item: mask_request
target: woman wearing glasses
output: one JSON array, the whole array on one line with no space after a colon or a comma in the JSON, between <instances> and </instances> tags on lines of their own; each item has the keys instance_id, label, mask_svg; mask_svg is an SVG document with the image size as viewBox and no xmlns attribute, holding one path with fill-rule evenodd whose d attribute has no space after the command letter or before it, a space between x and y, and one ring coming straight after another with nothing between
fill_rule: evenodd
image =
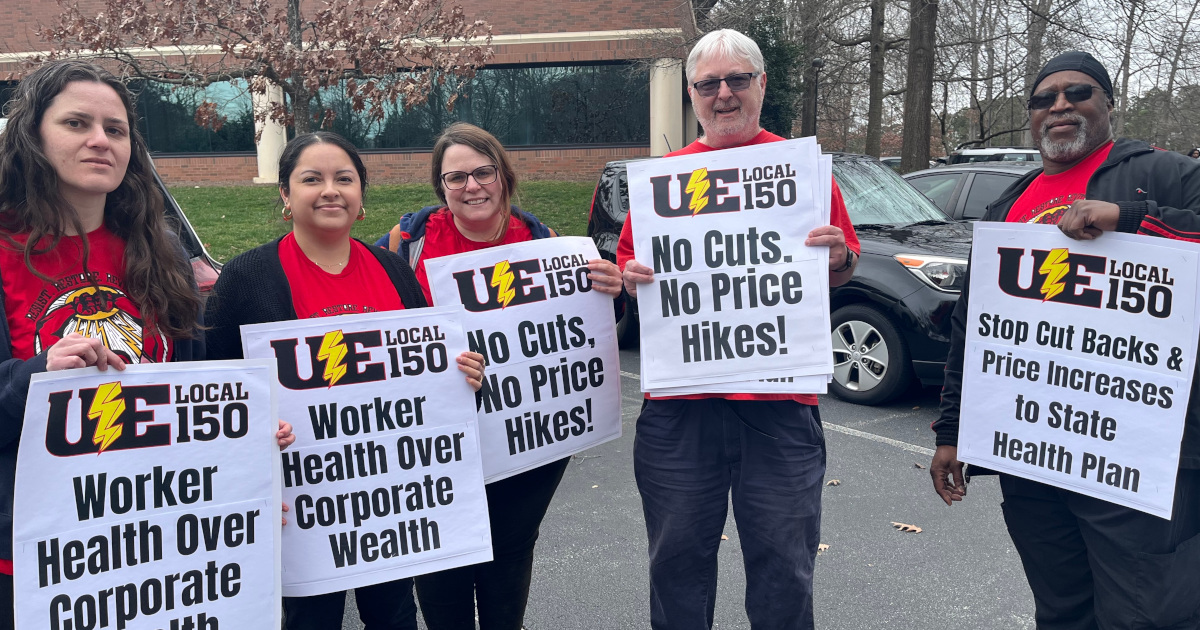
<instances>
[{"instance_id":1,"label":"woman wearing glasses","mask_svg":"<svg viewBox=\"0 0 1200 630\"><path fill-rule=\"evenodd\" d=\"M432 155L432 186L445 206L432 206L404 216L392 235L378 242L400 252L414 269L427 299L432 299L424 263L428 259L557 235L534 216L509 204L518 181L502 145L491 134L473 125L458 123L447 128L436 141ZM488 485L487 490L494 561L416 577L416 586L422 612L429 630L474 630L476 605L481 628L492 630L521 630L532 574L533 551L541 522L570 459L566 458ZM614 296L620 295L621 279L615 264L602 260L589 261L590 277L596 290Z\"/></svg>"}]
</instances>

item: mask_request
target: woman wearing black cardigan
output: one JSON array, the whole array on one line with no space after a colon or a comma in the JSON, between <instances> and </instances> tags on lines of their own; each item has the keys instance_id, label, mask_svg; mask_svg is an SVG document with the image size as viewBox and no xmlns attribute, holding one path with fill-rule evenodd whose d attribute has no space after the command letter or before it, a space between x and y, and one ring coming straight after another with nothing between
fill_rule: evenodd
<instances>
[{"instance_id":1,"label":"woman wearing black cardigan","mask_svg":"<svg viewBox=\"0 0 1200 630\"><path fill-rule=\"evenodd\" d=\"M363 203L368 174L354 146L336 134L319 132L299 136L288 143L280 159L279 178L284 220L293 221L293 232L233 258L223 269L206 307L206 351L209 359L243 358L239 326L346 314L427 307L422 291L407 263L397 255L350 238L351 226L366 215ZM411 577L359 588L355 592L359 614L367 630L413 630L417 629ZM284 626L286 630L341 630L345 603L344 591L315 596L284 598ZM483 356L467 351L458 357L459 368L476 391L481 386Z\"/></svg>"}]
</instances>

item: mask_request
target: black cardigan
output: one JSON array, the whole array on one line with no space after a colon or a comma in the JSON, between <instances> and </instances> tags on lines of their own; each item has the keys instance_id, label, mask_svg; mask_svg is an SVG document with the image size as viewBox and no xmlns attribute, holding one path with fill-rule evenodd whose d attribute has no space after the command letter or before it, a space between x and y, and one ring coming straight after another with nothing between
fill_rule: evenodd
<instances>
[{"instance_id":1,"label":"black cardigan","mask_svg":"<svg viewBox=\"0 0 1200 630\"><path fill-rule=\"evenodd\" d=\"M224 266L206 306L205 320L209 328L206 332L206 357L211 360L243 358L240 331L240 325L294 320L299 318L294 309L290 285L282 267L278 249L282 237L236 256ZM381 265L392 282L405 309L421 308L427 306L423 293L409 264L398 255L385 249L364 245Z\"/></svg>"}]
</instances>

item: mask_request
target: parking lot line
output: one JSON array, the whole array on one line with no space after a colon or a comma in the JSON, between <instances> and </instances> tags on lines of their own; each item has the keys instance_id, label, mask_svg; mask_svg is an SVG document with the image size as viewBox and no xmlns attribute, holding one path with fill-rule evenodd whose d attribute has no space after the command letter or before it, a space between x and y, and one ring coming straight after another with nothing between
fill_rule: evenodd
<instances>
[{"instance_id":1,"label":"parking lot line","mask_svg":"<svg viewBox=\"0 0 1200 630\"><path fill-rule=\"evenodd\" d=\"M853 436L863 438L897 447L912 452L933 457L935 450L886 437L832 423L824 422L823 427L834 431ZM622 370L620 373L622 377L640 381L640 375Z\"/></svg>"}]
</instances>

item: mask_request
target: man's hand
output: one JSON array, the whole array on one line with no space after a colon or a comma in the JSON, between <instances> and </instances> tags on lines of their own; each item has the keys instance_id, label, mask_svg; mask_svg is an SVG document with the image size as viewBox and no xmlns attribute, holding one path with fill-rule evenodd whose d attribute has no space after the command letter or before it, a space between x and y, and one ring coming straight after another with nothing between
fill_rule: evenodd
<instances>
[{"instance_id":1,"label":"man's hand","mask_svg":"<svg viewBox=\"0 0 1200 630\"><path fill-rule=\"evenodd\" d=\"M1091 240L1097 238L1105 231L1115 231L1117 227L1120 213L1119 207L1112 203L1094 200L1076 200L1071 205L1061 219L1058 226L1065 235L1076 240Z\"/></svg>"},{"instance_id":2,"label":"man's hand","mask_svg":"<svg viewBox=\"0 0 1200 630\"><path fill-rule=\"evenodd\" d=\"M635 260L629 260L626 264L622 277L624 286L628 294L636 298L637 294L637 285L649 283L653 281L653 270L640 263Z\"/></svg>"},{"instance_id":3,"label":"man's hand","mask_svg":"<svg viewBox=\"0 0 1200 630\"><path fill-rule=\"evenodd\" d=\"M942 445L937 447L930 466L930 473L932 477L935 491L949 507L955 501L961 501L966 494L967 488L963 472L963 463L957 460L957 446Z\"/></svg>"},{"instance_id":4,"label":"man's hand","mask_svg":"<svg viewBox=\"0 0 1200 630\"><path fill-rule=\"evenodd\" d=\"M816 228L809 233L805 243L808 247L829 246L829 269L838 269L844 266L849 253L843 231L838 227L829 225Z\"/></svg>"}]
</instances>

